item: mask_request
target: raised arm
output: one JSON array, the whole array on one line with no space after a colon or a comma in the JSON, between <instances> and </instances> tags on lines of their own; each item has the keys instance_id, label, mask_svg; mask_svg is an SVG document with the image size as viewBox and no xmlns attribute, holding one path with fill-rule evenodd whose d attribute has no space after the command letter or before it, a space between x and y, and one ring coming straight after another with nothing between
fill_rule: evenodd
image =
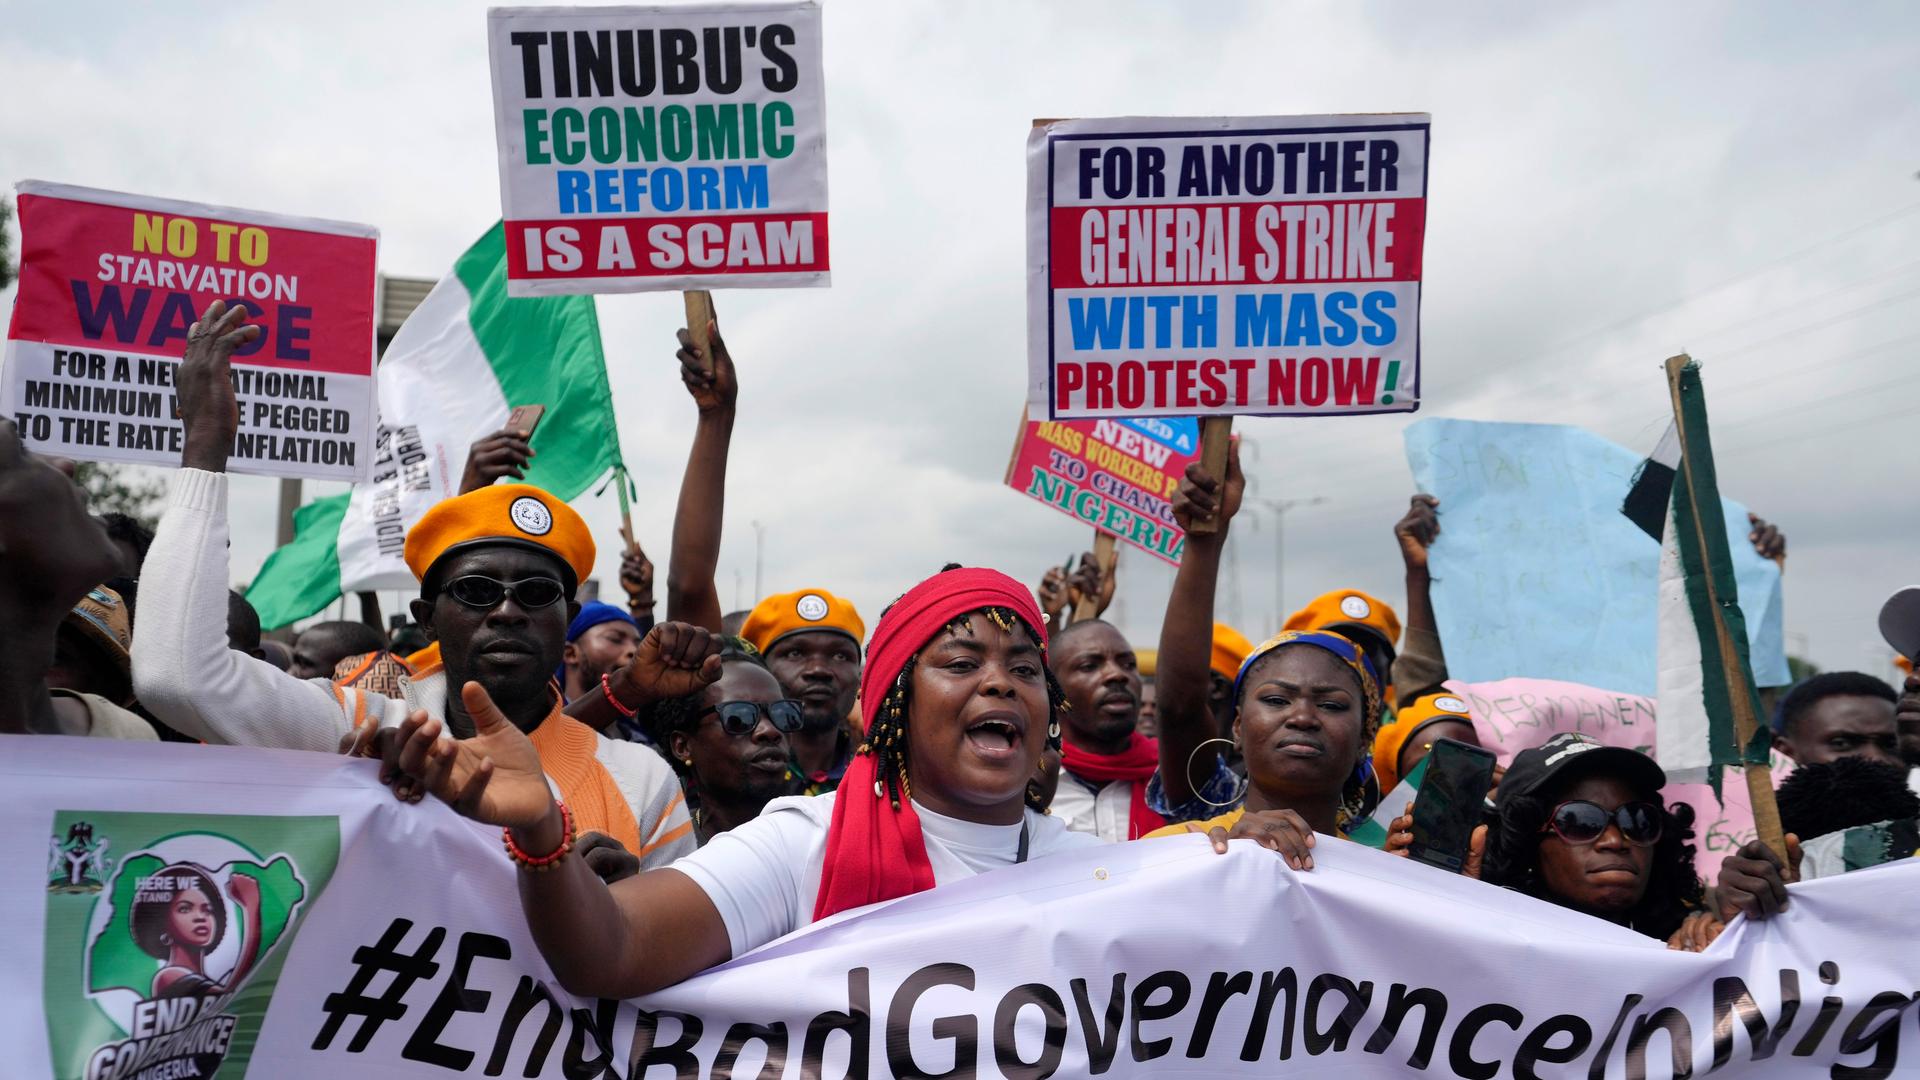
<instances>
[{"instance_id":1,"label":"raised arm","mask_svg":"<svg viewBox=\"0 0 1920 1080\"><path fill-rule=\"evenodd\" d=\"M1438 691L1448 678L1444 654L1431 602L1431 579L1428 566L1430 547L1440 533L1437 497L1418 493L1411 498L1409 509L1393 530L1404 561L1407 617L1404 646L1394 662L1391 678L1397 696L1396 707L1402 707L1421 696Z\"/></svg>"},{"instance_id":2,"label":"raised arm","mask_svg":"<svg viewBox=\"0 0 1920 1080\"><path fill-rule=\"evenodd\" d=\"M174 477L168 506L159 524L143 570L139 600L139 619L131 650L134 687L140 702L169 727L206 742L330 751L350 725L338 699L323 683L297 679L266 662L229 648L227 632L229 574L226 465L237 425L237 403L229 376L232 349L257 335L258 327L242 325L246 311L215 301L190 333L189 346L176 378L180 413L184 422L183 469Z\"/></svg>"},{"instance_id":3,"label":"raised arm","mask_svg":"<svg viewBox=\"0 0 1920 1080\"><path fill-rule=\"evenodd\" d=\"M1168 804L1175 807L1192 799L1194 779L1203 780L1212 773L1211 760L1195 763L1195 777L1188 775L1188 764L1205 741L1220 736L1207 701L1216 585L1231 518L1238 512L1244 487L1237 442L1231 447L1226 481L1209 476L1198 462L1189 465L1173 499L1172 512L1183 529L1196 517L1218 511L1220 529L1212 534L1195 535L1189 531L1164 618L1157 663L1156 708L1160 723L1159 748L1161 784Z\"/></svg>"},{"instance_id":4,"label":"raised arm","mask_svg":"<svg viewBox=\"0 0 1920 1080\"><path fill-rule=\"evenodd\" d=\"M687 331L679 331L681 375L700 412L676 510L666 587L668 620L689 623L719 632L722 615L715 579L722 529L726 465L734 419L737 388L734 365L716 326L710 325L710 349L698 348Z\"/></svg>"}]
</instances>

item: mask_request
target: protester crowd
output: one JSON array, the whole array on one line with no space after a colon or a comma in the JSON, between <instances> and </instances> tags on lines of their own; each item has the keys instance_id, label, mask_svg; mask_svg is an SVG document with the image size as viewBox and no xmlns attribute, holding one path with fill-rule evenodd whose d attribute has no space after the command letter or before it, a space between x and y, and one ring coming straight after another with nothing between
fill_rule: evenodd
<instances>
[{"instance_id":1,"label":"protester crowd","mask_svg":"<svg viewBox=\"0 0 1920 1080\"><path fill-rule=\"evenodd\" d=\"M1394 528L1407 584L1405 617L1363 590L1335 587L1256 640L1215 620L1221 558L1245 489L1236 447L1221 477L1193 464L1172 499L1176 520L1215 519L1216 531L1189 533L1157 643L1136 643L1101 618L1117 579L1091 555L1026 584L992 569L936 566L870 622L826 582L766 597L746 612L722 613L715 584L738 375L716 326L706 347L681 332L678 359L699 416L675 516L658 623L653 564L622 536L625 606L576 600L595 563L596 539L568 504L519 480L531 452L525 433L505 430L474 443L460 494L437 505L408 531L404 557L421 584L405 634L367 622L318 622L285 647L270 640L230 581L227 461L238 421L229 358L259 333L242 308L213 303L194 326L177 381L185 450L163 515L151 535L128 517L92 517L68 467L28 452L12 423L0 419L0 581L16 636L0 678L0 731L273 747L378 758L381 779L403 800L437 799L502 830L536 941L565 986L580 993L625 997L669 985L832 914L1081 846L1200 832L1218 852L1249 839L1309 873L1318 846L1342 843L1443 740L1477 744L1472 712L1444 690L1448 669L1431 599L1427 552L1442 534L1446 508L1421 494ZM1516 754L1483 802L1461 872L1695 952L1735 917L1766 918L1788 906L1787 883L1853 867L1836 838L1859 825L1882 825L1910 854L1920 801L1920 675L1897 689L1865 673L1816 674L1777 696L1773 746L1796 766L1779 790L1785 851L1754 840L1726 858L1713 881L1696 873L1696 808L1663 799L1668 777L1650 755L1565 732ZM1909 662L1920 649L1920 605L1908 591L1891 600L1880 625ZM1385 849L1404 856L1412 845L1413 806L1399 807ZM1764 557L1785 559L1780 531L1757 519L1749 540Z\"/></svg>"}]
</instances>

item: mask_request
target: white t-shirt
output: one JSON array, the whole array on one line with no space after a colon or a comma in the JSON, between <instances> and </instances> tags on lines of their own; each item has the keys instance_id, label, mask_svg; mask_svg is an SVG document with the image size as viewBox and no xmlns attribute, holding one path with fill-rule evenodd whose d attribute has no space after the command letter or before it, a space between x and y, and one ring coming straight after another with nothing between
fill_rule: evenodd
<instances>
[{"instance_id":1,"label":"white t-shirt","mask_svg":"<svg viewBox=\"0 0 1920 1080\"><path fill-rule=\"evenodd\" d=\"M812 922L836 792L821 795L785 797L771 801L759 817L712 839L707 845L671 864L703 889L721 914L735 958ZM935 813L915 803L936 884L944 884L1015 864L1022 826L974 824ZM1029 860L1102 842L1095 836L1068 831L1059 821L1028 809L1025 815Z\"/></svg>"}]
</instances>

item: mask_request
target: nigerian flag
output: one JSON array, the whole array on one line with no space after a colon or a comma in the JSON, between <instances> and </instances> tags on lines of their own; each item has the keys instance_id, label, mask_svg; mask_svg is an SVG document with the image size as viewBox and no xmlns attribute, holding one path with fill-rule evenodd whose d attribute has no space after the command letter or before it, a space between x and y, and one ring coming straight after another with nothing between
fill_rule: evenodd
<instances>
[{"instance_id":1,"label":"nigerian flag","mask_svg":"<svg viewBox=\"0 0 1920 1080\"><path fill-rule=\"evenodd\" d=\"M593 296L508 298L503 225L497 224L464 254L401 327L376 370L380 418L372 481L345 494L312 502L295 512L296 538L272 554L246 593L267 628L279 627L318 612L344 592L415 586L402 557L405 533L434 503L457 493L470 443L503 427L513 406L539 403L548 409L532 440L535 453L524 480L569 501L622 463Z\"/></svg>"},{"instance_id":2,"label":"nigerian flag","mask_svg":"<svg viewBox=\"0 0 1920 1080\"><path fill-rule=\"evenodd\" d=\"M1719 785L1721 769L1727 765L1767 765L1770 728L1759 721L1761 711L1749 660L1749 640L1739 603L1725 517L1717 485L1698 363L1680 356L1668 362L1675 415L1674 427L1650 462L1671 469L1671 496L1666 502L1658 587L1658 694L1655 755L1671 781ZM1753 724L1753 732L1745 747L1737 735L1737 727Z\"/></svg>"}]
</instances>

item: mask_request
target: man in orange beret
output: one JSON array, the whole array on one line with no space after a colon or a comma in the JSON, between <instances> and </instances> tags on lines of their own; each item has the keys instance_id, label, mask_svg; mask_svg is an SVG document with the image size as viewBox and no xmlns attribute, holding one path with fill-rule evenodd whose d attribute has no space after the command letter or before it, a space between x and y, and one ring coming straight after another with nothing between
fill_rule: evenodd
<instances>
[{"instance_id":1,"label":"man in orange beret","mask_svg":"<svg viewBox=\"0 0 1920 1080\"><path fill-rule=\"evenodd\" d=\"M1325 630L1337 633L1360 645L1385 685L1393 683L1390 673L1401 635L1401 622L1393 609L1373 596L1355 589L1342 589L1323 594L1289 617L1283 626L1284 630L1314 631Z\"/></svg>"},{"instance_id":2,"label":"man in orange beret","mask_svg":"<svg viewBox=\"0 0 1920 1080\"><path fill-rule=\"evenodd\" d=\"M861 679L865 625L852 603L821 588L808 588L767 597L754 607L740 627L740 636L760 651L786 694L803 705L803 728L789 735L790 748L809 795L835 790L850 761L858 736L850 724Z\"/></svg>"},{"instance_id":3,"label":"man in orange beret","mask_svg":"<svg viewBox=\"0 0 1920 1080\"><path fill-rule=\"evenodd\" d=\"M419 712L458 739L475 733L462 694L476 683L508 719L529 736L580 828L610 835L647 866L663 865L696 846L679 784L662 759L648 748L605 738L563 712L551 676L561 657L578 582L592 569L596 550L585 523L566 503L535 487L517 484L487 487L437 503L407 534L403 555L422 586L411 613L440 647L440 661L400 680L400 700L334 683L329 678L301 679L226 646L226 584L229 579L227 461L237 422L229 356L246 338L243 312L215 302L193 330L176 378L184 427L183 462L143 571L139 626L133 642L133 684L144 705L171 727L208 742L336 752L346 737L397 726ZM697 683L713 641L705 632L683 627L664 637L658 627L630 668L591 695L594 707L634 708L645 698L675 696Z\"/></svg>"}]
</instances>

